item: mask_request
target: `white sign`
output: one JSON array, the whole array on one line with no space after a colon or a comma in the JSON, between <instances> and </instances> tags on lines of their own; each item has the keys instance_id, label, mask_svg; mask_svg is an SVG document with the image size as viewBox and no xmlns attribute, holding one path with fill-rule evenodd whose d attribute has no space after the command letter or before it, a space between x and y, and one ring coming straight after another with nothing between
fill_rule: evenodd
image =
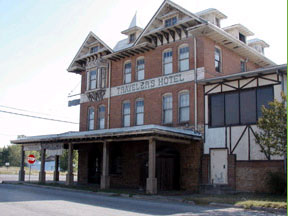
<instances>
[{"instance_id":1,"label":"white sign","mask_svg":"<svg viewBox=\"0 0 288 216\"><path fill-rule=\"evenodd\" d=\"M194 70L189 70L191 71L180 72L171 74L164 76L158 77L151 79L141 81L115 87L111 87L111 97L112 97L133 93L163 87L173 85L194 81ZM198 79L204 79L204 68L202 67L203 68L198 68L197 71ZM83 94L81 96L80 103L84 103L89 101L87 95ZM109 96L109 92L107 89L106 93L103 98L108 98Z\"/></svg>"}]
</instances>

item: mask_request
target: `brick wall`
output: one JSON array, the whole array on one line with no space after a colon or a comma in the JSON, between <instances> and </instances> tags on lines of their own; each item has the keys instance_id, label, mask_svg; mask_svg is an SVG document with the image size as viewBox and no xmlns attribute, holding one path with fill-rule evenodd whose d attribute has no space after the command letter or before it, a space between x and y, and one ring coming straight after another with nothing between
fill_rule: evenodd
<instances>
[{"instance_id":1,"label":"brick wall","mask_svg":"<svg viewBox=\"0 0 288 216\"><path fill-rule=\"evenodd\" d=\"M237 161L236 164L236 190L239 191L260 192L270 192L266 182L267 180L267 173L270 172L284 172L284 162L282 161L249 161L251 162L245 161Z\"/></svg>"}]
</instances>

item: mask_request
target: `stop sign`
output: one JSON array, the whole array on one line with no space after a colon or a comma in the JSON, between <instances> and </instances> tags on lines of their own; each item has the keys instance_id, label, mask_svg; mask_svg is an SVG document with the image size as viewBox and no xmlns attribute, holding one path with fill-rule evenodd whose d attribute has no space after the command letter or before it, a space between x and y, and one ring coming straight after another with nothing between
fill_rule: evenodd
<instances>
[{"instance_id":1,"label":"stop sign","mask_svg":"<svg viewBox=\"0 0 288 216\"><path fill-rule=\"evenodd\" d=\"M36 160L35 156L31 154L30 154L27 159L27 160L29 164L34 164Z\"/></svg>"}]
</instances>

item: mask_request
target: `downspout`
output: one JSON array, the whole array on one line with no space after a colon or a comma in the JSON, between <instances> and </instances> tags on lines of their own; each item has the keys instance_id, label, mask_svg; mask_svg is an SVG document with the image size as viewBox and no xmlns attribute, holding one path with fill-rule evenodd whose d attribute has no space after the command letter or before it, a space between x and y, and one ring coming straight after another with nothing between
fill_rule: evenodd
<instances>
[{"instance_id":1,"label":"downspout","mask_svg":"<svg viewBox=\"0 0 288 216\"><path fill-rule=\"evenodd\" d=\"M109 87L108 92L108 114L107 125L107 129L110 129L110 108L111 104L110 106L111 102L111 62L110 60L108 65L109 71L109 85L108 89Z\"/></svg>"},{"instance_id":2,"label":"downspout","mask_svg":"<svg viewBox=\"0 0 288 216\"><path fill-rule=\"evenodd\" d=\"M198 110L197 106L198 108L197 87L197 43L195 35L193 35L194 47L193 45L194 49L194 130L197 131L198 129Z\"/></svg>"}]
</instances>

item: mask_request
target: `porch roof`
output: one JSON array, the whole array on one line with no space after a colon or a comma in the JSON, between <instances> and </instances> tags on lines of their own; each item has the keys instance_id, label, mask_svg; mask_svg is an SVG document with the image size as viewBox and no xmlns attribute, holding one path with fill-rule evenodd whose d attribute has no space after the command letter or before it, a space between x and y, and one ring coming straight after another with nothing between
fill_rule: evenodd
<instances>
[{"instance_id":1,"label":"porch roof","mask_svg":"<svg viewBox=\"0 0 288 216\"><path fill-rule=\"evenodd\" d=\"M50 143L76 142L83 141L116 141L120 138L134 137L153 136L157 136L169 138L174 138L182 140L201 140L202 138L201 133L186 129L182 129L170 127L155 125L144 125L142 126L138 126L122 128L117 128L100 130L77 132L69 132L58 134L45 135L37 136L32 136L22 137L11 141L12 144L29 144Z\"/></svg>"}]
</instances>

